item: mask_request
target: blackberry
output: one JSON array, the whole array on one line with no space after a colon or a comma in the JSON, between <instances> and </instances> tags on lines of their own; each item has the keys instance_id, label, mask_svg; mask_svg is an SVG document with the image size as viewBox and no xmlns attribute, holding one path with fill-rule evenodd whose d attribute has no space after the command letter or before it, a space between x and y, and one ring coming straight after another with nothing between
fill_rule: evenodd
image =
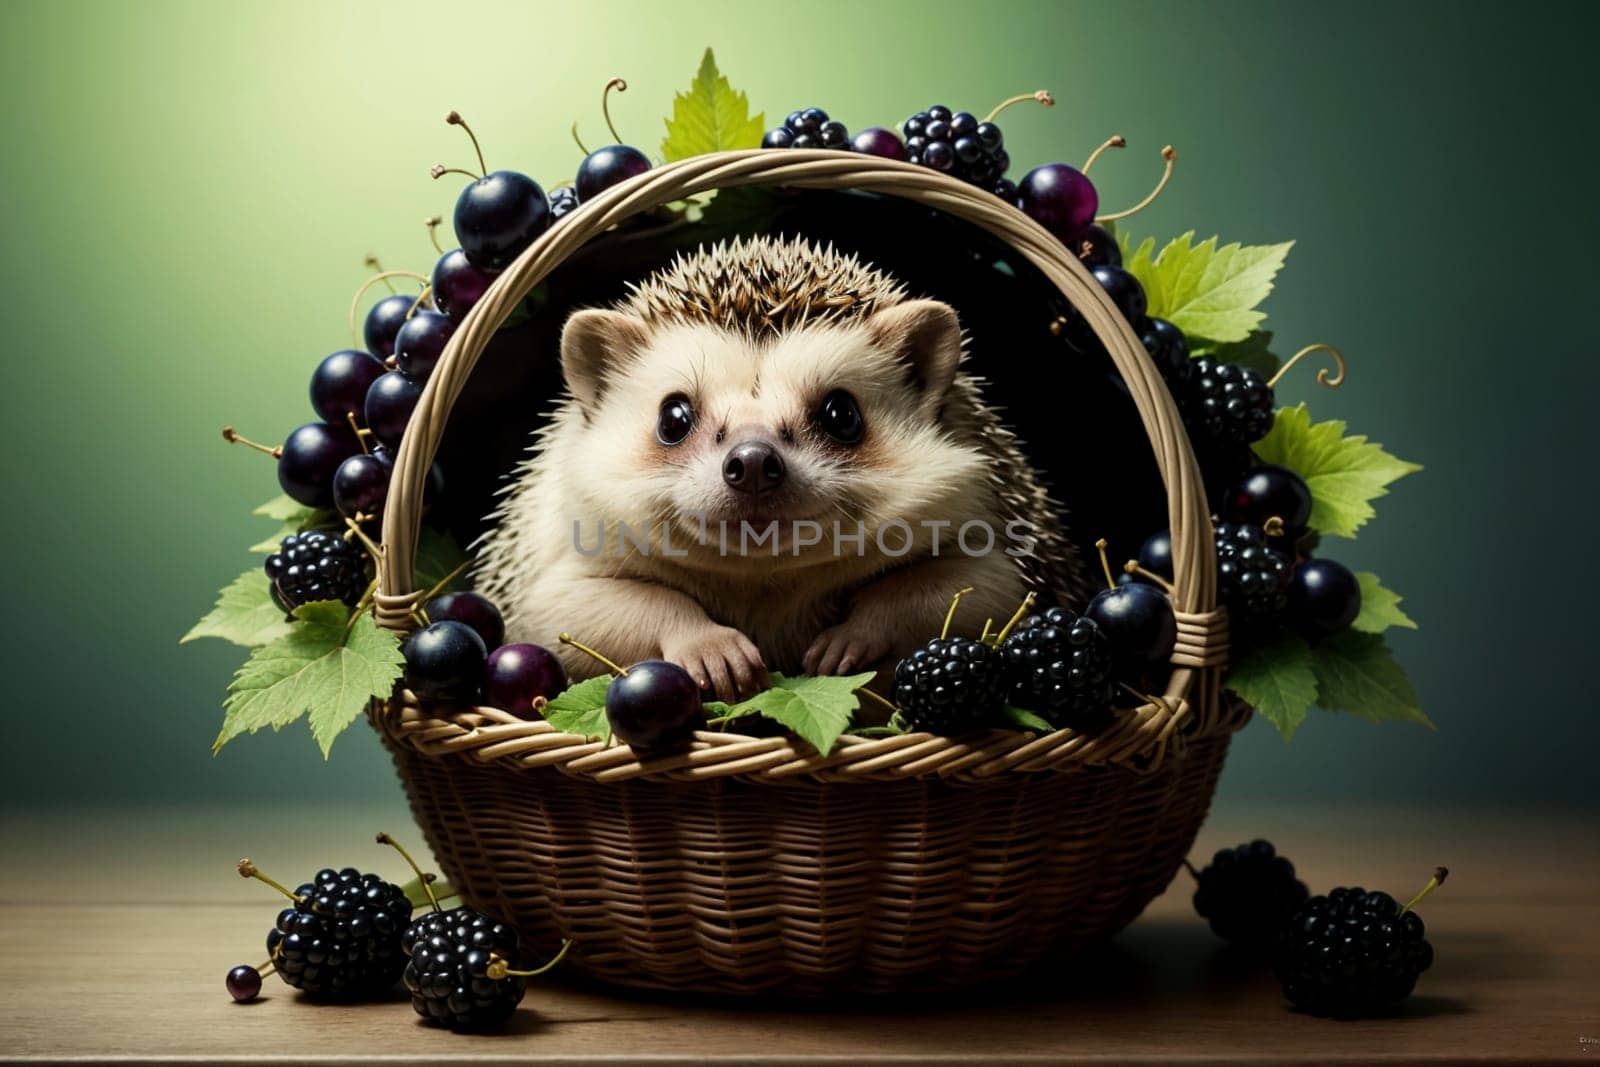
<instances>
[{"instance_id":1,"label":"blackberry","mask_svg":"<svg viewBox=\"0 0 1600 1067\"><path fill-rule=\"evenodd\" d=\"M1100 724L1109 713L1115 693L1110 644L1095 623L1058 606L1027 618L999 645L1011 704L1040 714L1057 726L1084 727Z\"/></svg>"},{"instance_id":2,"label":"blackberry","mask_svg":"<svg viewBox=\"0 0 1600 1067\"><path fill-rule=\"evenodd\" d=\"M850 136L844 123L830 119L826 111L814 107L793 111L787 116L783 125L767 132L762 141L763 148L823 148L850 149Z\"/></svg>"},{"instance_id":3,"label":"blackberry","mask_svg":"<svg viewBox=\"0 0 1600 1067\"><path fill-rule=\"evenodd\" d=\"M909 161L937 170L947 172L968 183L992 192L1006 200L1014 201L1017 186L1004 178L1010 162L1002 131L995 123L980 120L970 112L953 112L940 104L908 117L902 125Z\"/></svg>"},{"instance_id":4,"label":"blackberry","mask_svg":"<svg viewBox=\"0 0 1600 1067\"><path fill-rule=\"evenodd\" d=\"M279 550L265 558L264 569L270 583L274 600L288 612L304 604L319 601L341 601L352 606L358 601L367 583L365 558L355 546L334 533L313 530L288 536L281 543Z\"/></svg>"},{"instance_id":5,"label":"blackberry","mask_svg":"<svg viewBox=\"0 0 1600 1067\"><path fill-rule=\"evenodd\" d=\"M1288 607L1293 566L1287 556L1269 546L1267 536L1260 527L1242 524L1219 523L1214 526L1219 593L1228 606L1233 621L1251 627L1267 624L1279 619Z\"/></svg>"},{"instance_id":6,"label":"blackberry","mask_svg":"<svg viewBox=\"0 0 1600 1067\"><path fill-rule=\"evenodd\" d=\"M553 220L558 220L575 210L579 205L579 198L575 189L571 186L562 186L551 190L549 194L550 213Z\"/></svg>"},{"instance_id":7,"label":"blackberry","mask_svg":"<svg viewBox=\"0 0 1600 1067\"><path fill-rule=\"evenodd\" d=\"M952 736L989 724L996 719L1004 702L1003 661L993 650L975 640L962 637L934 639L898 663L895 671L894 700L913 729Z\"/></svg>"},{"instance_id":8,"label":"blackberry","mask_svg":"<svg viewBox=\"0 0 1600 1067\"><path fill-rule=\"evenodd\" d=\"M1419 976L1430 967L1435 957L1421 918L1412 909L1447 877L1447 869L1440 867L1426 888L1402 909L1388 893L1367 891L1361 888L1339 888L1309 899L1294 915L1276 943L1273 966L1286 996L1296 1007L1313 1014L1340 1017L1364 1016L1392 1008L1411 993Z\"/></svg>"},{"instance_id":9,"label":"blackberry","mask_svg":"<svg viewBox=\"0 0 1600 1067\"><path fill-rule=\"evenodd\" d=\"M554 959L534 970L516 972L511 966L521 952L520 938L514 928L464 906L425 914L406 929L400 943L409 960L404 969L404 985L410 993L414 1011L425 1020L459 1031L482 1031L500 1026L512 1015L525 994L526 978L546 971L565 956L566 944Z\"/></svg>"},{"instance_id":10,"label":"blackberry","mask_svg":"<svg viewBox=\"0 0 1600 1067\"><path fill-rule=\"evenodd\" d=\"M239 861L239 873L273 886L292 900L292 906L282 910L266 938L266 948L275 970L287 984L314 996L333 998L371 997L394 987L405 965L400 936L412 915L412 904L402 889L374 874L364 874L353 868L322 870L292 893L262 874L247 859Z\"/></svg>"},{"instance_id":11,"label":"blackberry","mask_svg":"<svg viewBox=\"0 0 1600 1067\"><path fill-rule=\"evenodd\" d=\"M1196 912L1208 920L1212 931L1225 940L1257 948L1270 947L1308 896L1307 886L1295 877L1294 865L1285 857L1278 855L1270 842L1259 839L1233 848L1218 850L1208 867L1194 874L1198 884L1193 899Z\"/></svg>"},{"instance_id":12,"label":"blackberry","mask_svg":"<svg viewBox=\"0 0 1600 1067\"><path fill-rule=\"evenodd\" d=\"M1213 441L1242 445L1247 445L1264 437L1273 426L1274 391L1257 371L1207 357L1199 357L1192 362L1191 380L1179 405L1190 427Z\"/></svg>"}]
</instances>

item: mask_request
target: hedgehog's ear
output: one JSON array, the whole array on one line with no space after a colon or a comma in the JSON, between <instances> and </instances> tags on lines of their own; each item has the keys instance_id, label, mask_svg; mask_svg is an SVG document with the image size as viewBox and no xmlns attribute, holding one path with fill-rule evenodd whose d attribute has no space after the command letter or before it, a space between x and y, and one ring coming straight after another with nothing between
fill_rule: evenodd
<instances>
[{"instance_id":1,"label":"hedgehog's ear","mask_svg":"<svg viewBox=\"0 0 1600 1067\"><path fill-rule=\"evenodd\" d=\"M924 396L924 409L930 413L937 409L955 378L962 355L961 329L955 311L947 304L930 300L913 300L890 307L871 316L865 323L874 343L906 364L912 384Z\"/></svg>"},{"instance_id":2,"label":"hedgehog's ear","mask_svg":"<svg viewBox=\"0 0 1600 1067\"><path fill-rule=\"evenodd\" d=\"M632 316L612 310L589 309L576 312L566 321L561 338L561 363L566 384L586 415L591 414L601 397L608 373L640 352L646 344L648 332L644 322Z\"/></svg>"}]
</instances>

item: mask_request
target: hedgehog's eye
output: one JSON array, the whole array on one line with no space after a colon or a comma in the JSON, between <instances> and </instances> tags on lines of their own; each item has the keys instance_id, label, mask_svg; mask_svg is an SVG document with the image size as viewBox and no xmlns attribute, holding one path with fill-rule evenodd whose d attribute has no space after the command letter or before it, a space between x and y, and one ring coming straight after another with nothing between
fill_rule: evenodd
<instances>
[{"instance_id":1,"label":"hedgehog's eye","mask_svg":"<svg viewBox=\"0 0 1600 1067\"><path fill-rule=\"evenodd\" d=\"M656 431L657 440L663 445L672 446L680 444L692 431L694 424L694 411L688 399L681 395L673 395L664 400L660 409Z\"/></svg>"},{"instance_id":2,"label":"hedgehog's eye","mask_svg":"<svg viewBox=\"0 0 1600 1067\"><path fill-rule=\"evenodd\" d=\"M860 442L864 434L864 420L856 401L849 393L842 390L835 390L825 397L813 415L813 421L817 428L840 444L853 445Z\"/></svg>"}]
</instances>

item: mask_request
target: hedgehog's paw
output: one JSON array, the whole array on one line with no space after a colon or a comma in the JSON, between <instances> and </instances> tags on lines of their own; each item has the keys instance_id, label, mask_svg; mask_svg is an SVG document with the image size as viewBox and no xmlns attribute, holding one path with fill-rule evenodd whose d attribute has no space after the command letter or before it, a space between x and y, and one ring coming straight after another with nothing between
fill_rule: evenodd
<instances>
[{"instance_id":1,"label":"hedgehog's paw","mask_svg":"<svg viewBox=\"0 0 1600 1067\"><path fill-rule=\"evenodd\" d=\"M662 647L663 658L683 666L703 691L712 690L720 701L730 702L754 695L767 687L767 670L760 652L745 634L731 627L713 626L683 638L664 640Z\"/></svg>"},{"instance_id":2,"label":"hedgehog's paw","mask_svg":"<svg viewBox=\"0 0 1600 1067\"><path fill-rule=\"evenodd\" d=\"M864 620L854 618L821 632L802 657L806 673L817 676L843 675L875 668L892 650L883 626L867 624Z\"/></svg>"}]
</instances>

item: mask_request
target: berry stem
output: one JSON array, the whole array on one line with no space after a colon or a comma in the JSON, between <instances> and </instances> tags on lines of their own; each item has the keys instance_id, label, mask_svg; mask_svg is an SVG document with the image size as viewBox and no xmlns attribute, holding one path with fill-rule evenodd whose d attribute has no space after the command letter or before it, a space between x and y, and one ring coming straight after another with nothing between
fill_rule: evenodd
<instances>
[{"instance_id":1,"label":"berry stem","mask_svg":"<svg viewBox=\"0 0 1600 1067\"><path fill-rule=\"evenodd\" d=\"M1319 343L1304 347L1289 358L1267 382L1268 388L1274 388L1290 369L1307 356L1316 352L1327 352L1335 363L1337 374L1330 376L1327 368L1319 369L1316 379L1319 384L1329 388L1338 388L1345 382L1347 368L1346 360L1339 350L1330 345Z\"/></svg>"},{"instance_id":2,"label":"berry stem","mask_svg":"<svg viewBox=\"0 0 1600 1067\"><path fill-rule=\"evenodd\" d=\"M441 593L446 588L469 569L473 561L469 559L461 562L432 587L427 592L421 599L420 603L425 603Z\"/></svg>"},{"instance_id":3,"label":"berry stem","mask_svg":"<svg viewBox=\"0 0 1600 1067\"><path fill-rule=\"evenodd\" d=\"M509 977L532 977L540 975L552 969L564 959L573 942L569 939L563 941L561 948L556 955L540 967L530 970L515 970L510 968L508 962L497 954L491 953L490 963L485 975L491 979L497 980Z\"/></svg>"},{"instance_id":4,"label":"berry stem","mask_svg":"<svg viewBox=\"0 0 1600 1067\"><path fill-rule=\"evenodd\" d=\"M289 899L297 904L302 903L303 899L278 882L262 874L247 857L237 862L236 869L241 877L250 878L263 882L276 890Z\"/></svg>"},{"instance_id":5,"label":"berry stem","mask_svg":"<svg viewBox=\"0 0 1600 1067\"><path fill-rule=\"evenodd\" d=\"M1170 596L1175 596L1175 585L1161 576L1141 566L1137 560L1130 560L1125 563L1124 572L1141 577L1159 586Z\"/></svg>"},{"instance_id":6,"label":"berry stem","mask_svg":"<svg viewBox=\"0 0 1600 1067\"><path fill-rule=\"evenodd\" d=\"M1101 223L1119 220L1133 215L1145 209L1157 199L1169 182L1174 170L1177 154L1174 148L1169 145L1162 149L1161 154L1165 164L1162 176L1153 190L1142 200L1131 208L1101 216L1097 216L1095 221Z\"/></svg>"},{"instance_id":7,"label":"berry stem","mask_svg":"<svg viewBox=\"0 0 1600 1067\"><path fill-rule=\"evenodd\" d=\"M963 587L954 594L943 623L940 633L940 640L947 637L953 621L956 611L961 599L965 594L973 591L973 587Z\"/></svg>"},{"instance_id":8,"label":"berry stem","mask_svg":"<svg viewBox=\"0 0 1600 1067\"><path fill-rule=\"evenodd\" d=\"M426 299L428 299L432 292L431 284L425 284L422 290L406 313L405 319L408 320L412 318Z\"/></svg>"},{"instance_id":9,"label":"berry stem","mask_svg":"<svg viewBox=\"0 0 1600 1067\"><path fill-rule=\"evenodd\" d=\"M1106 580L1108 589L1114 589L1116 584L1110 567L1107 552L1108 541L1104 538L1100 538L1095 543Z\"/></svg>"},{"instance_id":10,"label":"berry stem","mask_svg":"<svg viewBox=\"0 0 1600 1067\"><path fill-rule=\"evenodd\" d=\"M863 687L854 691L856 696L865 697L890 711L892 716L900 714L900 709L891 701L867 687Z\"/></svg>"},{"instance_id":11,"label":"berry stem","mask_svg":"<svg viewBox=\"0 0 1600 1067\"><path fill-rule=\"evenodd\" d=\"M361 426L358 422L356 412L347 410L347 420L352 430L355 434L364 454L371 454L366 438L371 435L371 431Z\"/></svg>"},{"instance_id":12,"label":"berry stem","mask_svg":"<svg viewBox=\"0 0 1600 1067\"><path fill-rule=\"evenodd\" d=\"M1403 915L1412 910L1418 905L1429 895L1443 884L1448 876L1448 869L1442 866L1436 868L1432 877L1426 885L1400 909L1399 915Z\"/></svg>"},{"instance_id":13,"label":"berry stem","mask_svg":"<svg viewBox=\"0 0 1600 1067\"><path fill-rule=\"evenodd\" d=\"M996 635L994 643L996 647L1006 638L1031 609L1038 598L1035 592L1031 591L1026 594L1018 608Z\"/></svg>"},{"instance_id":14,"label":"berry stem","mask_svg":"<svg viewBox=\"0 0 1600 1067\"><path fill-rule=\"evenodd\" d=\"M480 166L481 174L473 177L487 176L487 168L479 142L474 133L469 126L457 111L451 110L446 117L446 123L453 125L458 125L464 130L471 141Z\"/></svg>"},{"instance_id":15,"label":"berry stem","mask_svg":"<svg viewBox=\"0 0 1600 1067\"><path fill-rule=\"evenodd\" d=\"M348 529L346 540L353 538L359 540L377 566L381 566L382 549L379 545L374 543L353 519L346 517L344 521Z\"/></svg>"},{"instance_id":16,"label":"berry stem","mask_svg":"<svg viewBox=\"0 0 1600 1067\"><path fill-rule=\"evenodd\" d=\"M572 139L580 150L586 156L591 153L584 144L581 139L578 132L578 124L575 119L571 126L570 131Z\"/></svg>"},{"instance_id":17,"label":"berry stem","mask_svg":"<svg viewBox=\"0 0 1600 1067\"><path fill-rule=\"evenodd\" d=\"M990 631L994 621L992 617L988 617L985 621L978 640L980 644L984 644L988 642Z\"/></svg>"},{"instance_id":18,"label":"berry stem","mask_svg":"<svg viewBox=\"0 0 1600 1067\"><path fill-rule=\"evenodd\" d=\"M266 977L270 976L276 972L275 960L270 958L255 968L262 977Z\"/></svg>"},{"instance_id":19,"label":"berry stem","mask_svg":"<svg viewBox=\"0 0 1600 1067\"><path fill-rule=\"evenodd\" d=\"M282 446L270 447L241 436L230 424L222 428L222 437L226 442L241 444L277 459L282 457Z\"/></svg>"},{"instance_id":20,"label":"berry stem","mask_svg":"<svg viewBox=\"0 0 1600 1067\"><path fill-rule=\"evenodd\" d=\"M416 862L407 849L385 832L378 832L376 836L376 843L387 845L395 849L417 876L435 913L442 910L431 886L431 880Z\"/></svg>"},{"instance_id":21,"label":"berry stem","mask_svg":"<svg viewBox=\"0 0 1600 1067\"><path fill-rule=\"evenodd\" d=\"M445 250L439 240L437 230L442 221L442 216L434 215L424 219L424 224L427 230L430 241L437 252L442 255Z\"/></svg>"},{"instance_id":22,"label":"berry stem","mask_svg":"<svg viewBox=\"0 0 1600 1067\"><path fill-rule=\"evenodd\" d=\"M609 112L609 95L613 89L620 93L626 91L628 87L626 81L619 77L614 77L605 84L602 95L602 111L606 125L613 137L615 142L620 144L622 140L615 127Z\"/></svg>"},{"instance_id":23,"label":"berry stem","mask_svg":"<svg viewBox=\"0 0 1600 1067\"><path fill-rule=\"evenodd\" d=\"M616 674L620 676L627 676L627 669L595 650L575 640L566 632L561 632L558 636L559 641L583 652L609 668Z\"/></svg>"},{"instance_id":24,"label":"berry stem","mask_svg":"<svg viewBox=\"0 0 1600 1067\"><path fill-rule=\"evenodd\" d=\"M1050 91L1041 89L1033 92L1020 94L1006 99L994 107L982 121L987 122L992 122L1003 112L1015 104L1031 101L1035 101L1046 107L1053 107L1056 102Z\"/></svg>"},{"instance_id":25,"label":"berry stem","mask_svg":"<svg viewBox=\"0 0 1600 1067\"><path fill-rule=\"evenodd\" d=\"M1269 537L1282 537L1286 531L1286 529L1283 519L1279 516L1274 515L1267 518L1262 525L1262 530L1265 535Z\"/></svg>"},{"instance_id":26,"label":"berry stem","mask_svg":"<svg viewBox=\"0 0 1600 1067\"><path fill-rule=\"evenodd\" d=\"M369 253L365 258L365 265L372 269L381 276L384 274L384 270L379 259L375 254ZM383 279L385 285L391 293L395 293L396 290L389 278L385 277Z\"/></svg>"},{"instance_id":27,"label":"berry stem","mask_svg":"<svg viewBox=\"0 0 1600 1067\"><path fill-rule=\"evenodd\" d=\"M482 180L484 175L477 174L461 168L446 167L442 164L436 163L429 170L430 176L436 180L447 174L459 174L475 181Z\"/></svg>"},{"instance_id":28,"label":"berry stem","mask_svg":"<svg viewBox=\"0 0 1600 1067\"><path fill-rule=\"evenodd\" d=\"M1118 134L1110 137L1092 152L1082 167L1081 172L1086 175L1103 153L1112 148L1125 148L1127 143L1123 135Z\"/></svg>"},{"instance_id":29,"label":"berry stem","mask_svg":"<svg viewBox=\"0 0 1600 1067\"><path fill-rule=\"evenodd\" d=\"M347 318L347 326L356 346L360 348L361 340L356 330L356 315L361 299L371 286L389 278L400 276L409 277L427 285L430 279L417 272L399 270L383 271L366 280L357 290L351 302Z\"/></svg>"}]
</instances>

